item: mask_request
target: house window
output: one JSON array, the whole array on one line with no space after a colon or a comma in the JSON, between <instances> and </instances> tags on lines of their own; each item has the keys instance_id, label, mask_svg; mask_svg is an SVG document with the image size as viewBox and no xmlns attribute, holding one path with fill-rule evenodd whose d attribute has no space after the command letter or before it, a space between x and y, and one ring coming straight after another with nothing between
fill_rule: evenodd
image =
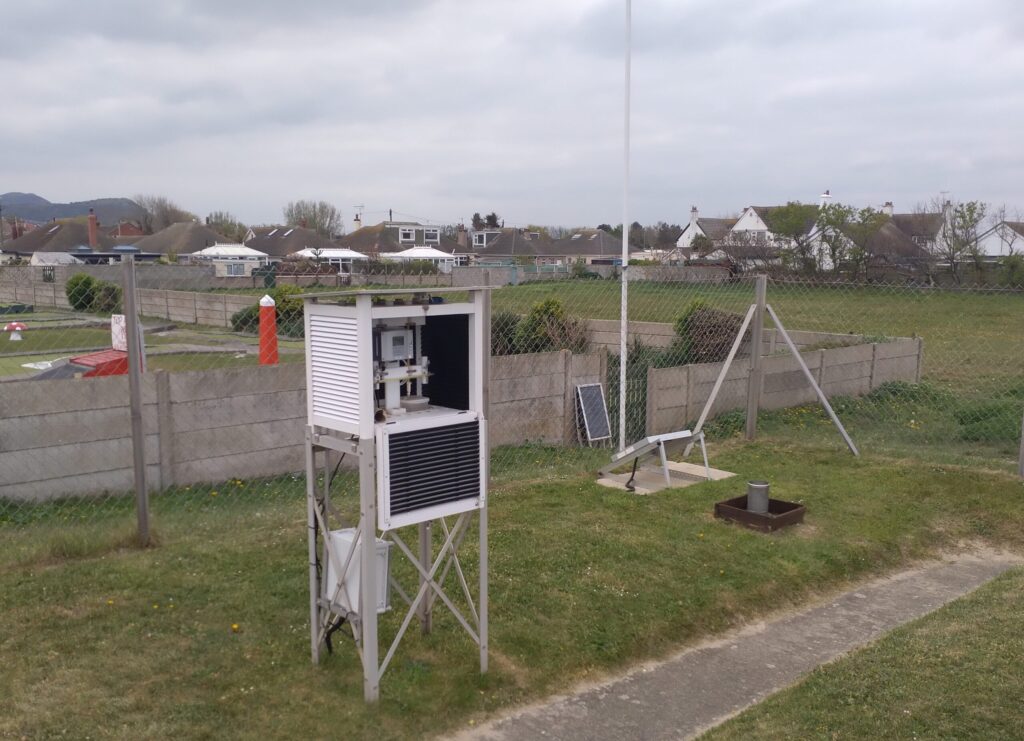
<instances>
[{"instance_id":1,"label":"house window","mask_svg":"<svg viewBox=\"0 0 1024 741\"><path fill-rule=\"evenodd\" d=\"M245 268L244 264L240 263L228 263L227 266L227 276L245 276Z\"/></svg>"},{"instance_id":2,"label":"house window","mask_svg":"<svg viewBox=\"0 0 1024 741\"><path fill-rule=\"evenodd\" d=\"M486 233L475 233L473 237L473 242L474 246L486 246Z\"/></svg>"},{"instance_id":3,"label":"house window","mask_svg":"<svg viewBox=\"0 0 1024 741\"><path fill-rule=\"evenodd\" d=\"M399 233L399 239L400 243L410 243L415 241L415 230L411 228L400 228Z\"/></svg>"},{"instance_id":4,"label":"house window","mask_svg":"<svg viewBox=\"0 0 1024 741\"><path fill-rule=\"evenodd\" d=\"M438 229L425 229L424 232L424 242L433 243L439 243L440 240L439 231Z\"/></svg>"}]
</instances>

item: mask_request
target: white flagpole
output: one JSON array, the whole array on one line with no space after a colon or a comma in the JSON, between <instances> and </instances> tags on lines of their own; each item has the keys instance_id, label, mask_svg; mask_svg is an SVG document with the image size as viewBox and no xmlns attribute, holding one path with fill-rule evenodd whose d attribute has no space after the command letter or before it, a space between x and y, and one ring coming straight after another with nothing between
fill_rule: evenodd
<instances>
[{"instance_id":1,"label":"white flagpole","mask_svg":"<svg viewBox=\"0 0 1024 741\"><path fill-rule=\"evenodd\" d=\"M626 0L625 52L625 94L624 117L624 167L621 278L619 406L619 450L626 448L626 403L627 371L628 297L629 232L630 228L629 213L630 141L630 88L631 66L631 0Z\"/></svg>"}]
</instances>

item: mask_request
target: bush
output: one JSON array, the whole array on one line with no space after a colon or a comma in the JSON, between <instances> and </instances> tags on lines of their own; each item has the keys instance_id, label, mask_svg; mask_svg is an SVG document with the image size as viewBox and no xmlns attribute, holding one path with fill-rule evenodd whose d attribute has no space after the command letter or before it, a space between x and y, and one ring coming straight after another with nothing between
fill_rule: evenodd
<instances>
[{"instance_id":1,"label":"bush","mask_svg":"<svg viewBox=\"0 0 1024 741\"><path fill-rule=\"evenodd\" d=\"M276 304L277 333L290 337L299 338L304 337L304 318L302 301L294 297L303 290L293 285L282 285L268 292ZM259 328L259 308L258 304L243 309L233 314L230 320L233 331L254 334L258 334Z\"/></svg>"},{"instance_id":2,"label":"bush","mask_svg":"<svg viewBox=\"0 0 1024 741\"><path fill-rule=\"evenodd\" d=\"M499 311L493 313L491 319L491 355L507 355L516 354L516 332L520 322L520 316L510 311Z\"/></svg>"},{"instance_id":3,"label":"bush","mask_svg":"<svg viewBox=\"0 0 1024 741\"><path fill-rule=\"evenodd\" d=\"M674 326L677 337L671 348L678 364L721 362L725 360L742 324L743 318L736 314L714 309L705 301L698 299L690 303L676 322Z\"/></svg>"},{"instance_id":4,"label":"bush","mask_svg":"<svg viewBox=\"0 0 1024 741\"><path fill-rule=\"evenodd\" d=\"M588 341L586 326L584 322L567 314L561 301L557 299L547 299L535 304L528 315L521 320L516 327L513 335L515 351L522 353L545 352L564 349L580 353L587 351Z\"/></svg>"},{"instance_id":5,"label":"bush","mask_svg":"<svg viewBox=\"0 0 1024 741\"><path fill-rule=\"evenodd\" d=\"M119 313L122 311L122 291L121 287L115 284L104 281L95 281L93 289L93 295L90 310L94 313L104 314Z\"/></svg>"},{"instance_id":6,"label":"bush","mask_svg":"<svg viewBox=\"0 0 1024 741\"><path fill-rule=\"evenodd\" d=\"M82 273L78 273L71 277L67 282L65 286L65 292L68 300L72 308L78 311L90 311L93 303L95 288L97 282L92 276Z\"/></svg>"}]
</instances>

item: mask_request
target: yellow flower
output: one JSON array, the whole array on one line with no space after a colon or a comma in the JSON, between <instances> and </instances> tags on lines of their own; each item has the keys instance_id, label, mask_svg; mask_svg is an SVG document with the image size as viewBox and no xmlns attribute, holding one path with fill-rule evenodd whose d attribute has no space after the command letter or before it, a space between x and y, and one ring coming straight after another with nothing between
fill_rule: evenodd
<instances>
[{"instance_id":1,"label":"yellow flower","mask_svg":"<svg viewBox=\"0 0 1024 741\"><path fill-rule=\"evenodd\" d=\"M218 492L216 491L211 491L210 497L216 497L218 494Z\"/></svg>"},{"instance_id":2,"label":"yellow flower","mask_svg":"<svg viewBox=\"0 0 1024 741\"><path fill-rule=\"evenodd\" d=\"M115 602L111 599L108 599L107 601L107 605L113 605L114 603Z\"/></svg>"},{"instance_id":3,"label":"yellow flower","mask_svg":"<svg viewBox=\"0 0 1024 741\"><path fill-rule=\"evenodd\" d=\"M159 605L157 604L153 604L153 609L158 609L159 607Z\"/></svg>"},{"instance_id":4,"label":"yellow flower","mask_svg":"<svg viewBox=\"0 0 1024 741\"><path fill-rule=\"evenodd\" d=\"M240 629L240 628L239 624L235 623L231 624L231 629L233 633L238 633Z\"/></svg>"}]
</instances>

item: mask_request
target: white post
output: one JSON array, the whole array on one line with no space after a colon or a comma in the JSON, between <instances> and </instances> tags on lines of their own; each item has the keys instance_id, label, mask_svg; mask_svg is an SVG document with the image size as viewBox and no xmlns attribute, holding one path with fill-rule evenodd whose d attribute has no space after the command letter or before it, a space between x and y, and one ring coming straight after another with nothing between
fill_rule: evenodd
<instances>
[{"instance_id":1,"label":"white post","mask_svg":"<svg viewBox=\"0 0 1024 741\"><path fill-rule=\"evenodd\" d=\"M629 214L630 139L630 88L631 66L631 0L626 0L625 46L624 151L623 214L622 233L621 299L620 314L620 357L619 392L619 451L625 450L626 444L626 416L628 312Z\"/></svg>"},{"instance_id":2,"label":"white post","mask_svg":"<svg viewBox=\"0 0 1024 741\"><path fill-rule=\"evenodd\" d=\"M312 429L307 427L305 439L305 455L306 477L308 559L309 573L311 654L312 662L318 665L320 657L319 625L320 617L318 601L320 586L317 570L317 558L316 551L317 531L315 491L316 472L315 467L315 455L312 443ZM325 540L329 534L324 533ZM328 565L324 563L325 571Z\"/></svg>"},{"instance_id":3,"label":"white post","mask_svg":"<svg viewBox=\"0 0 1024 741\"><path fill-rule=\"evenodd\" d=\"M364 698L367 703L376 703L379 698L378 627L377 601L379 592L385 585L377 585L376 552L377 529L376 504L375 441L373 437L359 439L359 458L361 521L361 540L360 585L361 589L360 630L362 641L362 656L364 683Z\"/></svg>"}]
</instances>

